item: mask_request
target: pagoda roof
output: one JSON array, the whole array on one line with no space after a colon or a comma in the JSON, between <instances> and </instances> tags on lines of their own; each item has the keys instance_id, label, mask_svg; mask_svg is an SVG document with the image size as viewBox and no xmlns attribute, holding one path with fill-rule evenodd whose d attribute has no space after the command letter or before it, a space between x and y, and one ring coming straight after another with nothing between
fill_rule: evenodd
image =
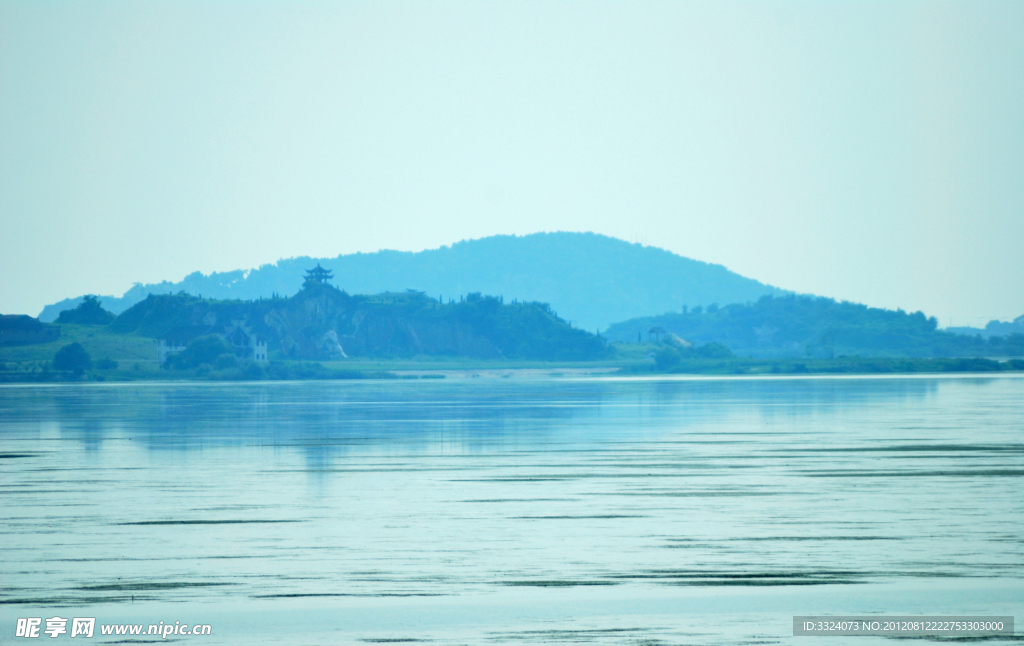
<instances>
[{"instance_id":1,"label":"pagoda roof","mask_svg":"<svg viewBox=\"0 0 1024 646\"><path fill-rule=\"evenodd\" d=\"M306 270L306 273L310 275L316 275L318 276L331 274L331 270L326 269L321 267L319 262L316 267L312 269Z\"/></svg>"},{"instance_id":2,"label":"pagoda roof","mask_svg":"<svg viewBox=\"0 0 1024 646\"><path fill-rule=\"evenodd\" d=\"M334 277L330 270L324 268L318 263L316 267L312 269L306 270L306 275L304 281L304 287L306 287L317 284L327 284L327 281Z\"/></svg>"}]
</instances>

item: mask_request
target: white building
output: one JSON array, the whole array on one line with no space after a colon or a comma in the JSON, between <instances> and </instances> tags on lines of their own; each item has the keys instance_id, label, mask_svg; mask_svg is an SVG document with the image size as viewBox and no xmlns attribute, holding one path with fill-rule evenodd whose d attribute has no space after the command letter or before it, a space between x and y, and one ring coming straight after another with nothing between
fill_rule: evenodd
<instances>
[{"instance_id":1,"label":"white building","mask_svg":"<svg viewBox=\"0 0 1024 646\"><path fill-rule=\"evenodd\" d=\"M240 320L233 320L230 326L226 327L224 332L221 336L233 346L237 357L244 359L251 359L258 363L267 363L267 340L253 332Z\"/></svg>"},{"instance_id":2,"label":"white building","mask_svg":"<svg viewBox=\"0 0 1024 646\"><path fill-rule=\"evenodd\" d=\"M187 347L191 340L179 339L158 339L158 351L159 361L161 364L165 363L168 356L182 351Z\"/></svg>"}]
</instances>

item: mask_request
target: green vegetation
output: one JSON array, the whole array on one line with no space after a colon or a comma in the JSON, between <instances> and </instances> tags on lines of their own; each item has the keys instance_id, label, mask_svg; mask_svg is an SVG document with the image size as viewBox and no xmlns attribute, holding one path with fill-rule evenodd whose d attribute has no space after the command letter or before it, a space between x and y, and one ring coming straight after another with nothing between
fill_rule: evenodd
<instances>
[{"instance_id":1,"label":"green vegetation","mask_svg":"<svg viewBox=\"0 0 1024 646\"><path fill-rule=\"evenodd\" d=\"M137 364L121 370L116 362L103 368L98 361L93 363L92 369L82 373L54 370L47 363L40 368L25 370L11 370L9 365L0 364L0 383L31 383L92 381L97 382L113 381L117 382L136 381L229 381L390 379L398 378L394 374L383 370L360 370L325 366L318 362L277 362L262 365L249 361L232 361L213 365L201 364L197 368L168 370Z\"/></svg>"},{"instance_id":2,"label":"green vegetation","mask_svg":"<svg viewBox=\"0 0 1024 646\"><path fill-rule=\"evenodd\" d=\"M165 363L166 367L172 369L195 369L202 365L211 366L216 365L221 368L227 368L236 367L234 349L221 337L214 335L209 335L198 338L190 343L182 352L170 355Z\"/></svg>"},{"instance_id":3,"label":"green vegetation","mask_svg":"<svg viewBox=\"0 0 1024 646\"><path fill-rule=\"evenodd\" d=\"M738 355L766 358L832 358L844 355L857 355L867 357L917 357L1024 356L1024 334L984 339L979 336L963 336L937 330L937 321L919 312L909 314L901 310L892 311L824 298L789 296L777 298L766 296L754 303L728 305L723 307L695 308L685 312L633 319L610 326L605 335L614 341L626 342L635 341L640 334L645 339L650 329L659 327L694 344L721 343Z\"/></svg>"},{"instance_id":4,"label":"green vegetation","mask_svg":"<svg viewBox=\"0 0 1024 646\"><path fill-rule=\"evenodd\" d=\"M115 318L114 314L104 309L96 296L84 296L81 303L73 309L62 311L56 320L56 324L99 325L106 325L112 322Z\"/></svg>"},{"instance_id":5,"label":"green vegetation","mask_svg":"<svg viewBox=\"0 0 1024 646\"><path fill-rule=\"evenodd\" d=\"M7 346L27 345L44 343L58 339L60 335L60 326L43 324L37 319L24 315L0 315L0 348Z\"/></svg>"},{"instance_id":6,"label":"green vegetation","mask_svg":"<svg viewBox=\"0 0 1024 646\"><path fill-rule=\"evenodd\" d=\"M128 310L107 326L69 324L60 326L61 338L52 342L0 347L0 381L51 381L71 378L51 363L54 353L63 345L76 344L95 359L91 368L78 371L78 377L101 380L172 379L343 379L389 376L391 367L405 362L422 370L424 360L460 369L470 363L493 363L504 368L585 363L609 357L610 346L594 334L575 328L557 317L545 303L503 303L503 299L472 294L460 302L442 303L416 291L355 297L327 285L312 284L291 299L278 298L253 301L216 301L183 294L152 296ZM270 365L237 358L232 347L218 336L237 321L243 321L270 344ZM157 339L170 337L195 339L185 351L170 356L164 371L157 364Z\"/></svg>"},{"instance_id":7,"label":"green vegetation","mask_svg":"<svg viewBox=\"0 0 1024 646\"><path fill-rule=\"evenodd\" d=\"M735 357L727 359L713 359L689 358L666 365L659 364L656 357L654 361L639 363L623 368L622 372L628 374L752 375L847 374L950 373L991 373L1024 370L1024 360L999 361L981 358L861 358L845 357L833 359L756 359Z\"/></svg>"},{"instance_id":8,"label":"green vegetation","mask_svg":"<svg viewBox=\"0 0 1024 646\"><path fill-rule=\"evenodd\" d=\"M459 372L509 376L517 368L555 376L559 371L620 369L622 374L866 374L900 372L992 372L1024 369L1024 361L926 356L930 353L983 349L990 356L1017 351L1024 337L959 337L935 330L935 322L920 313L891 312L823 299L766 297L752 304L715 307L621 323L615 333L634 341L636 335L658 337L658 342L612 344L559 318L547 304L510 302L476 293L446 303L415 291L355 296L313 280L294 297L224 302L183 294L152 295L123 313L107 326L66 324L59 327L60 338L38 343L0 346L0 381L135 380L251 380L396 378L431 378ZM241 324L270 346L270 364L239 358L233 345L223 339ZM192 340L184 351L171 354L165 366L157 365L157 339ZM754 358L735 356L753 348L763 354ZM28 329L23 322L12 319L11 329ZM77 308L85 313L96 308L92 301ZM861 348L861 356L847 356L850 348ZM728 345L729 338L739 345L735 354ZM899 348L908 356L893 357Z\"/></svg>"},{"instance_id":9,"label":"green vegetation","mask_svg":"<svg viewBox=\"0 0 1024 646\"><path fill-rule=\"evenodd\" d=\"M77 375L81 375L92 367L92 362L91 358L82 345L76 342L64 346L56 352L53 361L53 368L57 370L68 371L72 372Z\"/></svg>"},{"instance_id":10,"label":"green vegetation","mask_svg":"<svg viewBox=\"0 0 1024 646\"><path fill-rule=\"evenodd\" d=\"M0 344L0 361L6 364L8 371L38 371L53 360L55 353L62 347L70 343L79 343L94 360L97 364L104 359L116 362L121 366L139 364L143 367L148 366L155 371L157 367L157 349L155 340L138 335L117 333L107 326L60 325L60 337L44 343L5 346Z\"/></svg>"},{"instance_id":11,"label":"green vegetation","mask_svg":"<svg viewBox=\"0 0 1024 646\"><path fill-rule=\"evenodd\" d=\"M290 299L279 298L254 301L213 301L184 294L151 296L123 313L108 327L112 331L159 338L173 334L194 337L221 332L234 320L245 320L254 332L268 339L271 354L279 359L331 360L346 357L400 358L421 355L457 356L484 359L517 359L555 361L579 361L599 359L609 355L608 344L592 333L572 327L541 303L503 303L503 299L473 294L456 303L442 303L416 291L352 296L328 285L312 284Z\"/></svg>"},{"instance_id":12,"label":"green vegetation","mask_svg":"<svg viewBox=\"0 0 1024 646\"><path fill-rule=\"evenodd\" d=\"M690 362L711 359L730 359L735 356L730 349L723 345L716 343L709 343L699 347L685 345L677 343L664 343L655 353L655 364L660 371L670 372Z\"/></svg>"},{"instance_id":13,"label":"green vegetation","mask_svg":"<svg viewBox=\"0 0 1024 646\"><path fill-rule=\"evenodd\" d=\"M240 360L231 355L220 355L213 364L203 363L194 368L160 369L155 363L103 366L103 360L94 361L91 370L82 375L52 370L48 364L32 369L12 370L13 365L0 363L0 382L111 381L220 381L444 378L445 373L461 372L466 376L507 376L514 370L530 370L537 376L572 375L574 370L595 370L602 374L636 375L756 375L946 373L993 373L1009 371L1024 371L1024 360L999 361L965 358L925 359L901 358L771 359L689 357L667 366L658 366L659 344L644 344L615 345L616 352L606 360L571 362L554 362L426 356L387 359L373 358L323 362L305 361L273 361L269 365ZM603 372L610 367L615 373Z\"/></svg>"}]
</instances>

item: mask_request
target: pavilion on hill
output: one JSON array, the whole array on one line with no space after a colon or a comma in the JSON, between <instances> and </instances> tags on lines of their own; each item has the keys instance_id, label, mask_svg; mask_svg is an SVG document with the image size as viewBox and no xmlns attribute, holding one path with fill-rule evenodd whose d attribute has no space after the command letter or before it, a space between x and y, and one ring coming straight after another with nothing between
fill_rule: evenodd
<instances>
[{"instance_id":1,"label":"pavilion on hill","mask_svg":"<svg viewBox=\"0 0 1024 646\"><path fill-rule=\"evenodd\" d=\"M333 279L333 274L328 270L321 267L319 262L316 267L310 270L306 270L306 274L303 287L307 287L316 284L327 284L327 281Z\"/></svg>"}]
</instances>

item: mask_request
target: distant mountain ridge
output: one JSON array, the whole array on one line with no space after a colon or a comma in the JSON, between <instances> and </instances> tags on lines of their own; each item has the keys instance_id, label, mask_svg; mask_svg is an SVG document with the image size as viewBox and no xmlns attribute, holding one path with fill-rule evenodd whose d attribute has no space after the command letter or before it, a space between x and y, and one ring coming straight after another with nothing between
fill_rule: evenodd
<instances>
[{"instance_id":1,"label":"distant mountain ridge","mask_svg":"<svg viewBox=\"0 0 1024 646\"><path fill-rule=\"evenodd\" d=\"M556 232L516 236L493 236L420 252L383 251L342 255L332 258L297 257L265 265L257 269L205 274L194 272L181 281L134 286L121 297L103 296L99 299L104 308L119 314L152 294L187 293L208 298L249 300L296 294L302 286L304 272L318 263L334 272L334 284L352 294L369 294L410 289L423 291L435 298L454 299L473 292L513 299L548 303L559 316L587 330L603 329L617 321L688 307L755 301L765 295L781 296L788 292L739 275L722 266L689 259L659 248L640 245L593 233ZM38 318L44 321L54 321L61 311L78 306L82 296L46 306Z\"/></svg>"}]
</instances>

